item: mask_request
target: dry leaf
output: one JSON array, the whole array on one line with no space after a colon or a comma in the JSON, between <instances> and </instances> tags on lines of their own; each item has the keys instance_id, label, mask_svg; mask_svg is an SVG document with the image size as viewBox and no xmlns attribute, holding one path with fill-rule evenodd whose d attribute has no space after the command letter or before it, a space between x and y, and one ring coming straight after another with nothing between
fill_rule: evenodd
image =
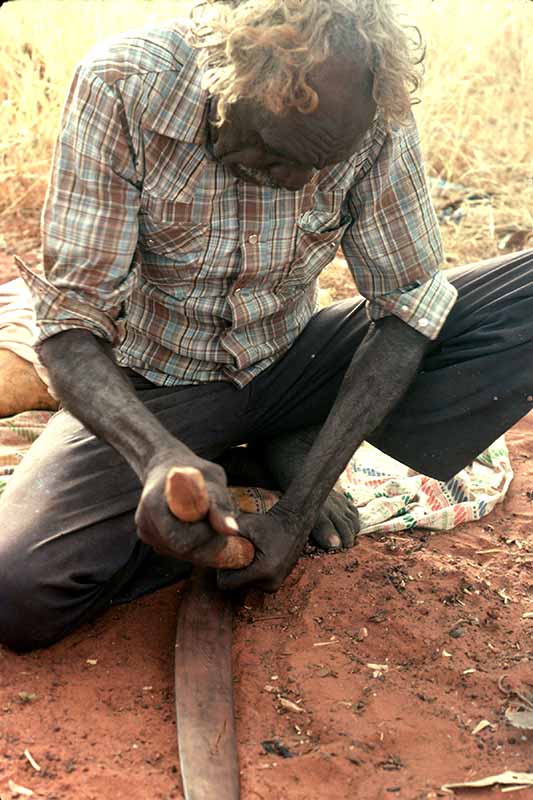
<instances>
[{"instance_id":1,"label":"dry leaf","mask_svg":"<svg viewBox=\"0 0 533 800\"><path fill-rule=\"evenodd\" d=\"M442 652L442 656L444 657L451 658L452 656L452 654L447 651L443 649Z\"/></svg>"},{"instance_id":2,"label":"dry leaf","mask_svg":"<svg viewBox=\"0 0 533 800\"><path fill-rule=\"evenodd\" d=\"M506 709L505 714L506 720L512 725L517 728L528 730L533 730L533 710L518 711L510 709Z\"/></svg>"},{"instance_id":3,"label":"dry leaf","mask_svg":"<svg viewBox=\"0 0 533 800\"><path fill-rule=\"evenodd\" d=\"M445 784L441 787L443 791L456 788L481 788L491 786L498 784L505 785L520 785L533 786L533 773L522 773L508 771L495 775L491 776L475 781L451 783Z\"/></svg>"},{"instance_id":4,"label":"dry leaf","mask_svg":"<svg viewBox=\"0 0 533 800\"><path fill-rule=\"evenodd\" d=\"M531 612L526 612L522 614L522 618L527 619L532 619L533 617L533 611Z\"/></svg>"},{"instance_id":5,"label":"dry leaf","mask_svg":"<svg viewBox=\"0 0 533 800\"><path fill-rule=\"evenodd\" d=\"M97 664L98 662L98 660L96 659L86 659L86 663L93 666Z\"/></svg>"}]
</instances>

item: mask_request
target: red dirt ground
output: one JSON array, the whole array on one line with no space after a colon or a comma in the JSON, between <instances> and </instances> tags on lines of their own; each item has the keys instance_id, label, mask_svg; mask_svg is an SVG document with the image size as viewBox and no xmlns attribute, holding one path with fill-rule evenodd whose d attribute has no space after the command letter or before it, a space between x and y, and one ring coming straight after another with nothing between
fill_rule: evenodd
<instances>
[{"instance_id":1,"label":"red dirt ground","mask_svg":"<svg viewBox=\"0 0 533 800\"><path fill-rule=\"evenodd\" d=\"M362 538L353 550L335 555L305 554L279 593L271 597L250 593L235 613L234 646L235 695L243 800L349 800L437 800L442 783L475 779L510 769L533 773L533 732L511 727L503 715L509 703L497 683L525 693L533 691L532 646L533 619L523 615L533 610L533 413L512 429L508 436L516 476L505 502L490 516L447 533L413 532L381 538ZM11 800L10 779L48 800L164 800L181 798L173 699L173 644L181 588L170 588L131 605L113 609L52 648L21 656L0 648L0 798ZM499 789L457 791L458 798L504 798ZM266 752L262 742L279 741L291 754L288 758ZM282 696L300 705L300 714L281 707ZM36 772L24 754L27 749L42 769ZM478 734L471 733L482 719L492 723ZM533 788L519 791L520 800L533 798ZM373 669L369 664L385 664L387 669Z\"/></svg>"}]
</instances>

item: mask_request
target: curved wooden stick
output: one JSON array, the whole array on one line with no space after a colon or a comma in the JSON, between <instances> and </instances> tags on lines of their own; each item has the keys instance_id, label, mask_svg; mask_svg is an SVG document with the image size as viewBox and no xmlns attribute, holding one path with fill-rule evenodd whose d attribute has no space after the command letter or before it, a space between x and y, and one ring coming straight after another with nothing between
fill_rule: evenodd
<instances>
[{"instance_id":1,"label":"curved wooden stick","mask_svg":"<svg viewBox=\"0 0 533 800\"><path fill-rule=\"evenodd\" d=\"M209 498L203 476L199 470L191 467L173 467L167 474L165 489L165 495L170 511L179 519L185 522L193 522L203 520L209 511ZM254 546L249 540L237 535L228 535L224 547L213 557L213 561L205 566L226 569L237 569L246 567L253 561L255 554Z\"/></svg>"},{"instance_id":2,"label":"curved wooden stick","mask_svg":"<svg viewBox=\"0 0 533 800\"><path fill-rule=\"evenodd\" d=\"M179 755L185 800L240 800L239 771L233 708L233 687L231 663L232 611L230 595L217 589L215 574L209 571L198 570L193 575L182 597L178 615L175 650L175 691Z\"/></svg>"}]
</instances>

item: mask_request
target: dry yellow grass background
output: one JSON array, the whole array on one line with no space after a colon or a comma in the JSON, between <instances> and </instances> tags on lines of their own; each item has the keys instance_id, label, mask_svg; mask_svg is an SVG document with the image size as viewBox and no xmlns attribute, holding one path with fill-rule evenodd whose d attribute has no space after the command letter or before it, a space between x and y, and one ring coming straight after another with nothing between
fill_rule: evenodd
<instances>
[{"instance_id":1,"label":"dry yellow grass background","mask_svg":"<svg viewBox=\"0 0 533 800\"><path fill-rule=\"evenodd\" d=\"M417 109L429 176L468 187L434 193L437 209L457 210L453 221L444 221L442 226L449 265L498 254L503 248L520 249L528 243L527 232L533 229L533 13L533 3L526 0L406 0L408 14L421 28L428 47L422 103ZM75 64L95 42L115 33L185 14L188 4L167 0L19 0L3 6L0 12L0 234L9 247L23 253L35 247L38 216L46 187L48 168L63 99Z\"/></svg>"}]
</instances>

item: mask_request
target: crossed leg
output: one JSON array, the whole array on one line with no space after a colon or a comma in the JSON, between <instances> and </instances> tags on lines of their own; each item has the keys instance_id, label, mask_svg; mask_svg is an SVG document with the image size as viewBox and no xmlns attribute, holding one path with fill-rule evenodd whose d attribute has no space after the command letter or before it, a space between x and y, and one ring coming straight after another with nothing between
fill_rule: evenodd
<instances>
[{"instance_id":1,"label":"crossed leg","mask_svg":"<svg viewBox=\"0 0 533 800\"><path fill-rule=\"evenodd\" d=\"M136 477L119 455L93 436L65 411L56 414L15 474L0 501L0 641L16 649L30 649L54 642L114 601L135 597L184 577L189 566L157 556L136 537L133 518L141 489ZM378 447L422 472L447 480L533 407L533 252L457 271L453 278L460 291L459 299L407 395L371 439ZM286 355L240 391L226 383L160 389L138 377L132 379L143 401L168 429L204 458L215 459L231 447L247 441L259 447L305 428L322 425L333 404L346 369L369 324L361 302L346 301L318 312ZM293 469L297 471L305 453L293 458ZM280 484L291 476L273 475ZM268 463L276 473L275 458Z\"/></svg>"}]
</instances>

